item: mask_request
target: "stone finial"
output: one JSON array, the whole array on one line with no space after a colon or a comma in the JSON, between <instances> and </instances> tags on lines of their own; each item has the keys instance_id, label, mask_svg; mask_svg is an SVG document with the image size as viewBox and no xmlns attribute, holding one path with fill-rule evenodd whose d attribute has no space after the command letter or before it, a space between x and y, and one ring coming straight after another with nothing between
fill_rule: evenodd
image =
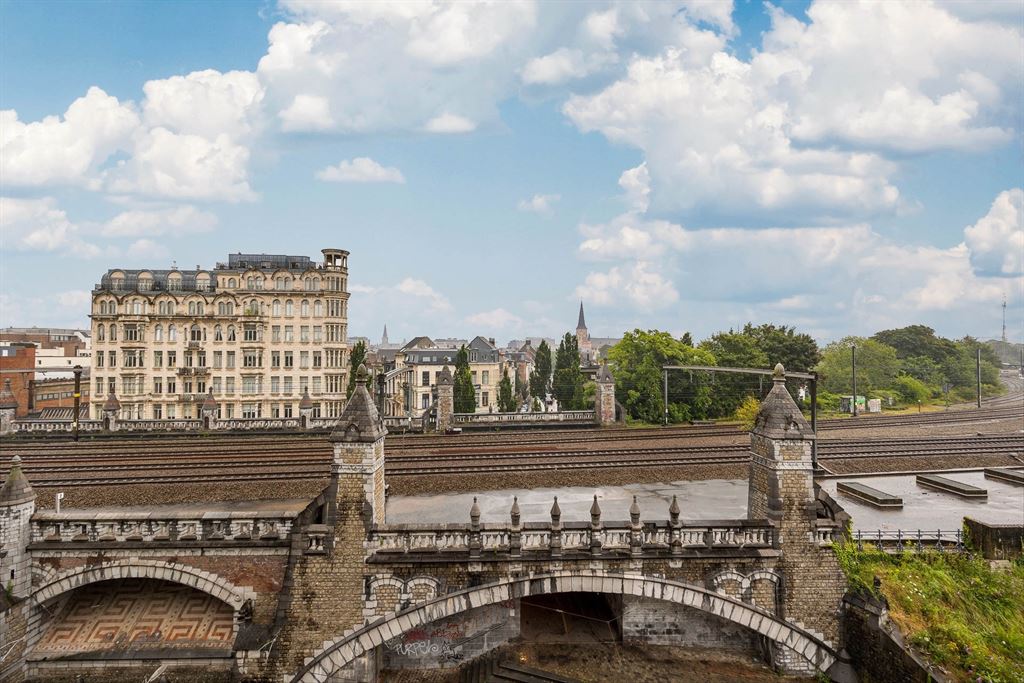
<instances>
[{"instance_id":1,"label":"stone finial","mask_svg":"<svg viewBox=\"0 0 1024 683\"><path fill-rule=\"evenodd\" d=\"M633 526L638 526L640 522L640 518L641 512L638 502L637 496L634 495L629 511L631 522Z\"/></svg>"},{"instance_id":2,"label":"stone finial","mask_svg":"<svg viewBox=\"0 0 1024 683\"><path fill-rule=\"evenodd\" d=\"M591 523L593 527L599 527L601 515L601 510L598 503L598 498L597 494L594 494L593 503L590 509Z\"/></svg>"},{"instance_id":3,"label":"stone finial","mask_svg":"<svg viewBox=\"0 0 1024 683\"><path fill-rule=\"evenodd\" d=\"M361 364L356 371L356 385L334 429L328 439L333 442L362 443L372 443L385 436L387 432L376 406L367 388L368 375L365 365Z\"/></svg>"},{"instance_id":4,"label":"stone finial","mask_svg":"<svg viewBox=\"0 0 1024 683\"><path fill-rule=\"evenodd\" d=\"M309 410L313 408L313 403L308 391L308 387L303 389L303 393L299 403L299 410Z\"/></svg>"},{"instance_id":5,"label":"stone finial","mask_svg":"<svg viewBox=\"0 0 1024 683\"><path fill-rule=\"evenodd\" d=\"M550 513L553 525L557 525L559 523L561 515L561 511L558 503L558 499L555 495L553 504L551 508Z\"/></svg>"},{"instance_id":6,"label":"stone finial","mask_svg":"<svg viewBox=\"0 0 1024 683\"><path fill-rule=\"evenodd\" d=\"M510 511L511 521L513 526L518 526L520 522L521 516L520 509L518 504L518 500L517 496L514 496L513 504Z\"/></svg>"},{"instance_id":7,"label":"stone finial","mask_svg":"<svg viewBox=\"0 0 1024 683\"><path fill-rule=\"evenodd\" d=\"M470 512L471 522L474 527L479 525L481 513L478 503L477 497L474 496L472 506Z\"/></svg>"},{"instance_id":8,"label":"stone finial","mask_svg":"<svg viewBox=\"0 0 1024 683\"><path fill-rule=\"evenodd\" d=\"M595 380L600 383L613 383L614 379L607 365L607 359L603 359Z\"/></svg>"},{"instance_id":9,"label":"stone finial","mask_svg":"<svg viewBox=\"0 0 1024 683\"><path fill-rule=\"evenodd\" d=\"M14 506L35 500L36 496L22 470L20 456L14 455L11 460L10 470L0 492L0 506Z\"/></svg>"},{"instance_id":10,"label":"stone finial","mask_svg":"<svg viewBox=\"0 0 1024 683\"><path fill-rule=\"evenodd\" d=\"M453 385L453 377L451 372L448 366L444 365L442 369L437 376L437 385Z\"/></svg>"},{"instance_id":11,"label":"stone finial","mask_svg":"<svg viewBox=\"0 0 1024 683\"><path fill-rule=\"evenodd\" d=\"M18 405L16 398L11 387L11 380L8 378L4 378L3 387L0 391L0 409L16 409Z\"/></svg>"},{"instance_id":12,"label":"stone finial","mask_svg":"<svg viewBox=\"0 0 1024 683\"><path fill-rule=\"evenodd\" d=\"M773 381L777 382L781 381L785 382L785 371L784 367L781 363L777 363L774 367L772 375Z\"/></svg>"},{"instance_id":13,"label":"stone finial","mask_svg":"<svg viewBox=\"0 0 1024 683\"><path fill-rule=\"evenodd\" d=\"M670 519L673 525L677 524L679 520L680 514L680 508L677 501L677 497L674 493L669 509Z\"/></svg>"},{"instance_id":14,"label":"stone finial","mask_svg":"<svg viewBox=\"0 0 1024 683\"><path fill-rule=\"evenodd\" d=\"M119 412L121 409L121 403L117 398L114 391L111 391L103 405L103 412Z\"/></svg>"}]
</instances>

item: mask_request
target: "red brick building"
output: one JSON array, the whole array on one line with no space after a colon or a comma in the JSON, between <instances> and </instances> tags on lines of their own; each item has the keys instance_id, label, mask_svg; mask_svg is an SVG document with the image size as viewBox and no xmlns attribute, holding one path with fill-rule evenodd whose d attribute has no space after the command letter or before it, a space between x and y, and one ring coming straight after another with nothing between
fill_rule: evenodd
<instances>
[{"instance_id":1,"label":"red brick building","mask_svg":"<svg viewBox=\"0 0 1024 683\"><path fill-rule=\"evenodd\" d=\"M31 343L15 343L0 345L0 386L3 386L4 380L10 379L11 389L18 403L15 417L23 417L27 415L31 407L31 386L34 380L36 347Z\"/></svg>"}]
</instances>

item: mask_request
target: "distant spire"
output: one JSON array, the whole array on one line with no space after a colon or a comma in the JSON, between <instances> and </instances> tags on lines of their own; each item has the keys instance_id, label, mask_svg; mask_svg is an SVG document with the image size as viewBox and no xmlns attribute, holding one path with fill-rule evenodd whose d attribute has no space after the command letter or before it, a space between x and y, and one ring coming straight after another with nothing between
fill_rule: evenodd
<instances>
[{"instance_id":1,"label":"distant spire","mask_svg":"<svg viewBox=\"0 0 1024 683\"><path fill-rule=\"evenodd\" d=\"M388 336L386 323L384 326L382 338L381 343L382 346L387 346L388 344Z\"/></svg>"},{"instance_id":2,"label":"distant spire","mask_svg":"<svg viewBox=\"0 0 1024 683\"><path fill-rule=\"evenodd\" d=\"M586 325L585 321L583 303L581 299L580 303L579 314L577 329L586 329Z\"/></svg>"}]
</instances>

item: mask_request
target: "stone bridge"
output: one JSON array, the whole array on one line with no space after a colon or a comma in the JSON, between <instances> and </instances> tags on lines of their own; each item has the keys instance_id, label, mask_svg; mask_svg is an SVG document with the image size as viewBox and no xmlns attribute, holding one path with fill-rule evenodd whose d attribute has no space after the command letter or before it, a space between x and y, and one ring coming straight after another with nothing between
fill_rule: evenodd
<instances>
[{"instance_id":1,"label":"stone bridge","mask_svg":"<svg viewBox=\"0 0 1024 683\"><path fill-rule=\"evenodd\" d=\"M385 431L360 374L360 382L332 436L334 456L327 485L316 498L37 511L31 485L15 462L0 494L0 570L9 587L0 607L0 680L63 680L85 672L91 680L123 680L127 667L147 675L161 666L190 680L373 681L381 670L458 667L510 640L540 638L552 613L570 614L567 604L605 610L607 635L621 641L738 648L765 657L780 670L810 674L840 667L839 614L845 583L831 545L846 529L846 514L814 485L811 458L813 434L778 377L752 431L748 518L730 520L688 521L684 501L673 500L666 510L641 510L635 499L628 520L604 520L597 496L589 510L570 510L566 521L555 498L548 521L523 521L513 499L506 522L483 522L476 503L461 523L388 525L385 514Z\"/></svg>"}]
</instances>

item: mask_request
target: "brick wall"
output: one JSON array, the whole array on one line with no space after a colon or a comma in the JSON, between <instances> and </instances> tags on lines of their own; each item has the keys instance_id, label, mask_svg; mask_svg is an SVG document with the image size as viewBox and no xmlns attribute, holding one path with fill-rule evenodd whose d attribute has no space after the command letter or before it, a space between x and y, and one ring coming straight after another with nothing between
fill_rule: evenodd
<instances>
[{"instance_id":1,"label":"brick wall","mask_svg":"<svg viewBox=\"0 0 1024 683\"><path fill-rule=\"evenodd\" d=\"M15 414L19 418L27 415L30 407L30 385L34 378L35 356L35 347L31 345L12 344L12 345L0 345L0 388L2 388L5 380L10 379L11 389L18 404Z\"/></svg>"},{"instance_id":2,"label":"brick wall","mask_svg":"<svg viewBox=\"0 0 1024 683\"><path fill-rule=\"evenodd\" d=\"M741 653L754 655L758 652L756 634L746 628L713 615L684 606L653 599L623 595L622 634L624 643L637 642L661 645L674 645L729 649Z\"/></svg>"}]
</instances>

